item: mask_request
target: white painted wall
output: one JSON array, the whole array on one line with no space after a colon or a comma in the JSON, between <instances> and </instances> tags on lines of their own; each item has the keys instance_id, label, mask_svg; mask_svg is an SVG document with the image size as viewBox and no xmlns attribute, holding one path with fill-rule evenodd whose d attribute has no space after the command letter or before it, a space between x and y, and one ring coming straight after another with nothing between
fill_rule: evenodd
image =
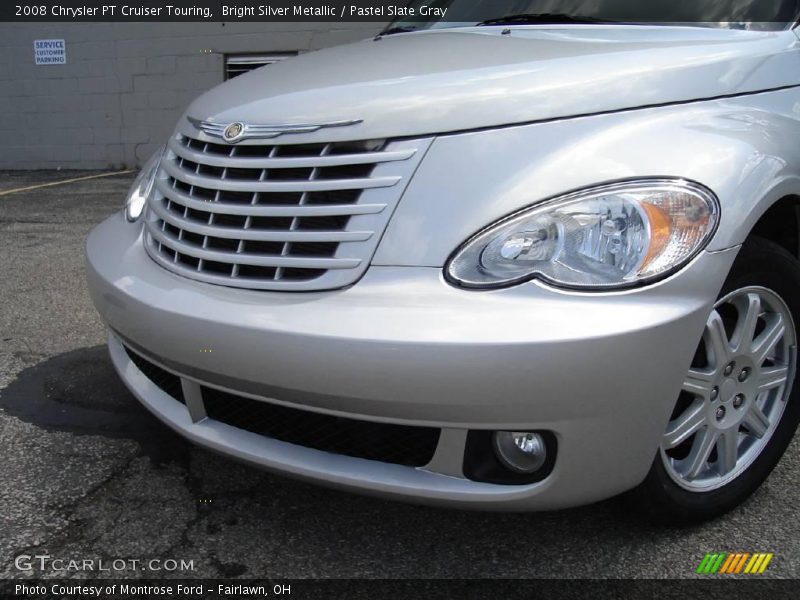
<instances>
[{"instance_id":1,"label":"white painted wall","mask_svg":"<svg viewBox=\"0 0 800 600\"><path fill-rule=\"evenodd\" d=\"M368 37L383 28L381 23L84 23L9 24L0 24L0 143L0 169L101 169L139 166L170 133L183 109L199 94L224 80L224 53L247 52L310 51ZM67 65L34 65L33 41L37 39L66 39Z\"/></svg>"}]
</instances>

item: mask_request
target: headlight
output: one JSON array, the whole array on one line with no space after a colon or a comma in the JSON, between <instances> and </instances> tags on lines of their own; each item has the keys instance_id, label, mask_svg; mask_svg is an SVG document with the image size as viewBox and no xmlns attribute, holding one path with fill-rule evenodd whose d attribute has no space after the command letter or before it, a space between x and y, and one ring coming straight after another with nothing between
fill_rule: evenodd
<instances>
[{"instance_id":1,"label":"headlight","mask_svg":"<svg viewBox=\"0 0 800 600\"><path fill-rule=\"evenodd\" d=\"M451 282L470 288L497 288L539 278L557 286L585 289L607 289L624 287L654 280L681 268L703 249L713 234L719 218L719 205L714 193L697 184L681 180L643 180L588 189L525 209L491 226L468 241L450 259L444 272Z\"/></svg>"},{"instance_id":2,"label":"headlight","mask_svg":"<svg viewBox=\"0 0 800 600\"><path fill-rule=\"evenodd\" d=\"M162 147L147 161L133 183L129 191L125 205L125 215L128 221L133 222L137 220L141 215L146 204L147 200L152 192L155 180L161 160L164 148Z\"/></svg>"}]
</instances>

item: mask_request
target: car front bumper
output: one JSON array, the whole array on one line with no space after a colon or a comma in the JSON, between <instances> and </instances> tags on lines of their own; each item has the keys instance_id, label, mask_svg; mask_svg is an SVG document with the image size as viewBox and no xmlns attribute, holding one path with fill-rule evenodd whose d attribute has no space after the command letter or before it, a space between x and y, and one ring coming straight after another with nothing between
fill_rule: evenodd
<instances>
[{"instance_id":1,"label":"car front bumper","mask_svg":"<svg viewBox=\"0 0 800 600\"><path fill-rule=\"evenodd\" d=\"M702 253L688 268L659 284L626 292L591 294L566 292L533 283L493 292L465 291L446 284L439 268L372 267L356 285L340 290L309 293L276 293L233 289L191 281L162 269L147 256L141 242L141 227L116 214L95 229L87 241L87 273L92 300L110 329L109 344L114 365L129 388L146 407L175 430L200 445L271 470L341 488L403 499L481 509L518 510L556 509L596 501L630 489L643 480L651 464L711 306L738 251ZM335 454L275 440L203 416L202 402L181 404L146 378L126 352L123 344L180 377L188 394L199 385L302 410L364 421L439 428L442 433L430 464L415 468ZM544 481L523 485L498 485L465 479L462 467L467 430L546 430L554 433L559 446L553 472Z\"/></svg>"}]
</instances>

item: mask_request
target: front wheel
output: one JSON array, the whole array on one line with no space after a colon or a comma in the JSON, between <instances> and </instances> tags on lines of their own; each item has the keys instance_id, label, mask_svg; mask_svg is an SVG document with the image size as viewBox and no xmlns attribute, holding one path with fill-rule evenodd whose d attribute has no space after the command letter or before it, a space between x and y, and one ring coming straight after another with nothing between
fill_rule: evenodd
<instances>
[{"instance_id":1,"label":"front wheel","mask_svg":"<svg viewBox=\"0 0 800 600\"><path fill-rule=\"evenodd\" d=\"M793 384L796 376L797 332L795 324L800 318L800 263L784 249L766 240L754 238L743 247L707 321L703 335L648 476L634 494L640 505L653 519L669 523L702 521L720 515L744 501L766 479L788 446L800 419L800 392Z\"/></svg>"}]
</instances>

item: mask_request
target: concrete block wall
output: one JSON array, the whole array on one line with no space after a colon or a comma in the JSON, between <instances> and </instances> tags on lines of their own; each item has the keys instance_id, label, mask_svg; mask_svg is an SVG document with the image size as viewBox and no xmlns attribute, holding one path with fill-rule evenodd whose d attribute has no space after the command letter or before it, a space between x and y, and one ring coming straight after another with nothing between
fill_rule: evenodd
<instances>
[{"instance_id":1,"label":"concrete block wall","mask_svg":"<svg viewBox=\"0 0 800 600\"><path fill-rule=\"evenodd\" d=\"M0 24L0 140L0 169L119 169L140 166L171 132L180 114L196 96L223 81L225 53L309 51L365 38L377 32L383 25L379 23L35 23L13 24ZM67 65L34 65L33 41L37 39L62 39L66 41Z\"/></svg>"}]
</instances>

